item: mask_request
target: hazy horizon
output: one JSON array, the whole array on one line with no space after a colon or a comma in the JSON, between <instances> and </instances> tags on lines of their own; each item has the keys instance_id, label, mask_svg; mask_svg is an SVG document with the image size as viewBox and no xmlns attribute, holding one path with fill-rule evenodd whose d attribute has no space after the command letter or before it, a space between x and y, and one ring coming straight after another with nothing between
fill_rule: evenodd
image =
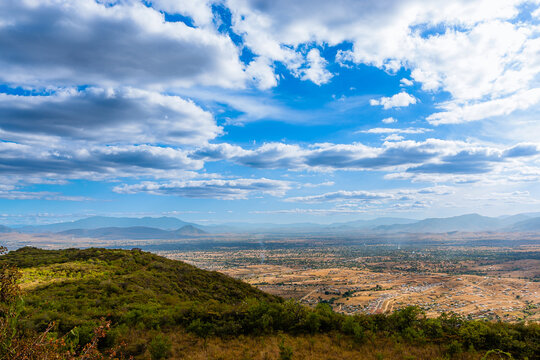
<instances>
[{"instance_id":1,"label":"hazy horizon","mask_svg":"<svg viewBox=\"0 0 540 360\"><path fill-rule=\"evenodd\" d=\"M430 219L444 219L472 215L478 215L490 218L504 218L523 215L533 218L540 217L540 212L529 212L527 213L503 214L496 216L488 216L476 213L469 213L456 215L445 217L440 216L428 217L387 216L367 217L358 217L351 220L321 222L323 221L292 221L288 222L242 221L237 220L229 221L204 222L188 221L180 216L176 215L153 215L133 216L95 215L90 215L74 218L69 220L49 222L37 223L29 223L1 224L15 229L26 226L30 226L49 225L61 223L69 223L96 217L111 218L141 219L146 218L172 218L192 224L208 226L234 224L258 225L262 224L277 225L311 224L320 225L328 225L353 222L358 221L371 221L381 219L397 219L419 221Z\"/></svg>"}]
</instances>

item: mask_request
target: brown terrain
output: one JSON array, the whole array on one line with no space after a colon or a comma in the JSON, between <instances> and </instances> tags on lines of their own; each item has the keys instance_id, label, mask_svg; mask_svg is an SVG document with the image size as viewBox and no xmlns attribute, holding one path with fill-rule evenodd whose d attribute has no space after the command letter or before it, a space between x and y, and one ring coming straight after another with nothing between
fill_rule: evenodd
<instances>
[{"instance_id":1,"label":"brown terrain","mask_svg":"<svg viewBox=\"0 0 540 360\"><path fill-rule=\"evenodd\" d=\"M342 238L303 237L289 238L278 237L253 239L248 236L204 236L184 240L103 240L62 236L55 234L29 234L9 233L0 235L0 243L10 249L29 245L44 248L91 247L112 247L129 248L136 247L190 263L205 269L216 270L245 281L267 292L300 301L312 306L322 301L330 303L336 311L349 314L389 312L411 304L422 308L428 316L437 316L443 313L454 312L472 319L500 320L509 322L540 321L540 242L537 235L524 236L497 234L457 234L407 237L408 243L400 239L406 245L388 244L387 237L380 241L350 240L345 244ZM487 240L503 242L500 246L485 246Z\"/></svg>"},{"instance_id":2,"label":"brown terrain","mask_svg":"<svg viewBox=\"0 0 540 360\"><path fill-rule=\"evenodd\" d=\"M168 257L183 260L199 266L223 272L233 277L241 279L267 292L289 298L294 298L305 304L314 305L322 301L332 304L335 311L350 314L359 313L380 313L389 312L410 305L418 305L431 317L451 312L463 315L471 319L499 320L511 322L540 320L540 260L535 259L508 261L481 266L474 260L463 260L456 263L442 259L435 267L429 259L424 262L415 260L401 261L397 259L399 251L393 256L386 256L382 261L376 257L355 258L353 262L345 256L340 260L338 255L327 249L318 253L293 250L283 251L253 251L166 253ZM496 249L497 252L511 253L513 249Z\"/></svg>"}]
</instances>

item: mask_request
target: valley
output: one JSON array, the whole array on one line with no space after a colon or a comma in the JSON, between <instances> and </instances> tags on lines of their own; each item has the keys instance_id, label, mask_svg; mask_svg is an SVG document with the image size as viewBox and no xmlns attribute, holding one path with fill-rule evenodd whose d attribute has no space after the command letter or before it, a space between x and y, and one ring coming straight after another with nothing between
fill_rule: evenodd
<instances>
[{"instance_id":1,"label":"valley","mask_svg":"<svg viewBox=\"0 0 540 360\"><path fill-rule=\"evenodd\" d=\"M398 248L394 246L367 246L349 246L313 248L203 251L183 252L159 252L167 257L184 261L208 269L216 270L247 282L268 293L294 299L311 306L324 302L329 303L335 311L347 314L365 313L369 314L386 313L412 305L418 306L430 317L436 317L444 313L455 313L470 319L499 320L509 322L540 321L540 247L497 248L453 247L420 249L414 247Z\"/></svg>"},{"instance_id":2,"label":"valley","mask_svg":"<svg viewBox=\"0 0 540 360\"><path fill-rule=\"evenodd\" d=\"M258 233L211 234L198 230L190 224L164 219L148 219L141 221L141 225L161 225L162 229L150 230L124 218L114 218L102 228L94 229L96 219L82 221L71 226L80 226L82 230L65 229L67 225L56 225L57 233L8 232L0 234L0 243L11 249L30 246L48 249L103 247L104 248L139 249L191 264L206 270L214 270L244 281L270 294L296 300L305 305L314 306L321 302L330 304L335 312L347 314L369 314L388 313L412 305L418 306L430 317L436 317L444 313L455 313L470 319L511 322L532 322L540 320L540 237L537 233L479 232L456 231L444 233L378 233L359 231L342 234L298 233L294 234ZM118 225L130 225L123 228Z\"/></svg>"}]
</instances>

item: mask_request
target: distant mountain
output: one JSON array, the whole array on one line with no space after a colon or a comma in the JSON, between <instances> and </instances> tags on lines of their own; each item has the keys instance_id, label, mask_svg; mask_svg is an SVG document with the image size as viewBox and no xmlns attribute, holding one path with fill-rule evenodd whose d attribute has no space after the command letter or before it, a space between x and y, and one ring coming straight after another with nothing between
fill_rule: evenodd
<instances>
[{"instance_id":1,"label":"distant mountain","mask_svg":"<svg viewBox=\"0 0 540 360\"><path fill-rule=\"evenodd\" d=\"M111 227L92 229L75 229L59 232L59 234L65 235L69 235L77 237L83 237L103 239L113 240L126 239L163 239L171 236L170 232L165 230L154 228L137 226L135 227Z\"/></svg>"},{"instance_id":2,"label":"distant mountain","mask_svg":"<svg viewBox=\"0 0 540 360\"><path fill-rule=\"evenodd\" d=\"M0 225L0 233L9 233L14 232L16 231L6 226L2 225Z\"/></svg>"},{"instance_id":3,"label":"distant mountain","mask_svg":"<svg viewBox=\"0 0 540 360\"><path fill-rule=\"evenodd\" d=\"M20 231L33 233L42 232L58 232L75 229L95 229L113 227L119 227L123 228L130 227L148 227L166 230L174 230L190 224L174 217L145 217L141 218L115 217L94 216L70 222L65 222L53 224L32 226L26 226L19 229Z\"/></svg>"},{"instance_id":4,"label":"distant mountain","mask_svg":"<svg viewBox=\"0 0 540 360\"><path fill-rule=\"evenodd\" d=\"M203 235L208 233L192 225L186 225L173 232L174 234L182 236Z\"/></svg>"},{"instance_id":5,"label":"distant mountain","mask_svg":"<svg viewBox=\"0 0 540 360\"><path fill-rule=\"evenodd\" d=\"M327 225L323 225L314 223L296 223L286 224L264 223L244 223L234 222L230 223L215 225L198 225L196 226L210 233L309 233L315 231L319 231Z\"/></svg>"},{"instance_id":6,"label":"distant mountain","mask_svg":"<svg viewBox=\"0 0 540 360\"><path fill-rule=\"evenodd\" d=\"M502 220L501 221L501 226L503 227L507 227L517 223L518 222L527 220L532 218L531 216L524 214L518 214L516 215L499 217L498 219ZM536 217L540 216L540 215L536 216Z\"/></svg>"},{"instance_id":7,"label":"distant mountain","mask_svg":"<svg viewBox=\"0 0 540 360\"><path fill-rule=\"evenodd\" d=\"M329 228L337 229L341 227L344 228L370 229L378 226L389 225L398 225L409 224L414 223L419 221L416 219L401 218L389 217L382 217L369 220L359 220L341 223L334 223L327 226Z\"/></svg>"},{"instance_id":8,"label":"distant mountain","mask_svg":"<svg viewBox=\"0 0 540 360\"><path fill-rule=\"evenodd\" d=\"M173 217L149 217L137 218L96 216L70 222L64 222L55 224L20 227L17 231L32 233L49 232L64 232L73 236L84 236L96 238L120 239L118 238L147 239L177 238L184 236L196 236L208 233L217 234L309 234L357 234L361 232L382 232L393 233L397 232L416 233L443 233L457 231L467 232L486 231L536 231L534 219L540 218L540 213L521 214L496 217L488 217L477 214L470 214L445 218L429 218L422 220L418 220L407 218L384 217L367 220L359 220L327 224L305 223L278 224L272 223L247 223L235 222L212 225L200 225L189 223ZM15 230L0 226L0 232L10 232Z\"/></svg>"},{"instance_id":9,"label":"distant mountain","mask_svg":"<svg viewBox=\"0 0 540 360\"><path fill-rule=\"evenodd\" d=\"M327 224L307 223L294 223L286 224L264 223L229 223L221 225L199 226L203 229L211 233L292 233L296 234L309 233L317 233L352 232L360 230L370 230L375 227L381 225L407 224L419 221L415 219L385 217L368 220L360 220L345 222Z\"/></svg>"},{"instance_id":10,"label":"distant mountain","mask_svg":"<svg viewBox=\"0 0 540 360\"><path fill-rule=\"evenodd\" d=\"M487 217L476 214L468 214L464 215L446 218L430 218L408 224L384 225L379 226L374 229L378 231L393 232L429 233L439 233L455 231L473 232L476 231L490 231L500 229L503 223L503 220L495 218Z\"/></svg>"},{"instance_id":11,"label":"distant mountain","mask_svg":"<svg viewBox=\"0 0 540 360\"><path fill-rule=\"evenodd\" d=\"M201 226L203 225L198 225L198 227L202 229L208 233L219 234L233 233L237 233L240 232L240 229L226 224L222 225L207 225Z\"/></svg>"},{"instance_id":12,"label":"distant mountain","mask_svg":"<svg viewBox=\"0 0 540 360\"><path fill-rule=\"evenodd\" d=\"M536 218L529 219L522 221L516 223L511 226L508 230L516 232L523 232L540 231L540 217L536 217Z\"/></svg>"},{"instance_id":13,"label":"distant mountain","mask_svg":"<svg viewBox=\"0 0 540 360\"><path fill-rule=\"evenodd\" d=\"M72 229L60 232L59 234L68 236L94 238L94 239L115 240L128 239L132 240L155 239L176 239L188 236L203 235L205 232L191 225L187 225L175 230L171 231L155 228L139 226L129 227L109 227L93 229Z\"/></svg>"}]
</instances>

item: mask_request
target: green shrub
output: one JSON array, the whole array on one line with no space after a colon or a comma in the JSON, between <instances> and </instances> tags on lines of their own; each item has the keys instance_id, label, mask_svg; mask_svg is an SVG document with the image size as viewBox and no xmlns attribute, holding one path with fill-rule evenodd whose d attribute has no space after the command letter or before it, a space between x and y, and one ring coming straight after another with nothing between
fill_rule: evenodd
<instances>
[{"instance_id":1,"label":"green shrub","mask_svg":"<svg viewBox=\"0 0 540 360\"><path fill-rule=\"evenodd\" d=\"M285 345L284 340L285 339L282 339L278 346L279 346L279 359L282 360L291 360L293 355L293 351L291 346Z\"/></svg>"},{"instance_id":2,"label":"green shrub","mask_svg":"<svg viewBox=\"0 0 540 360\"><path fill-rule=\"evenodd\" d=\"M148 345L148 349L150 353L152 360L159 360L167 358L171 355L171 351L172 345L169 339L162 334L159 334L153 338Z\"/></svg>"}]
</instances>

